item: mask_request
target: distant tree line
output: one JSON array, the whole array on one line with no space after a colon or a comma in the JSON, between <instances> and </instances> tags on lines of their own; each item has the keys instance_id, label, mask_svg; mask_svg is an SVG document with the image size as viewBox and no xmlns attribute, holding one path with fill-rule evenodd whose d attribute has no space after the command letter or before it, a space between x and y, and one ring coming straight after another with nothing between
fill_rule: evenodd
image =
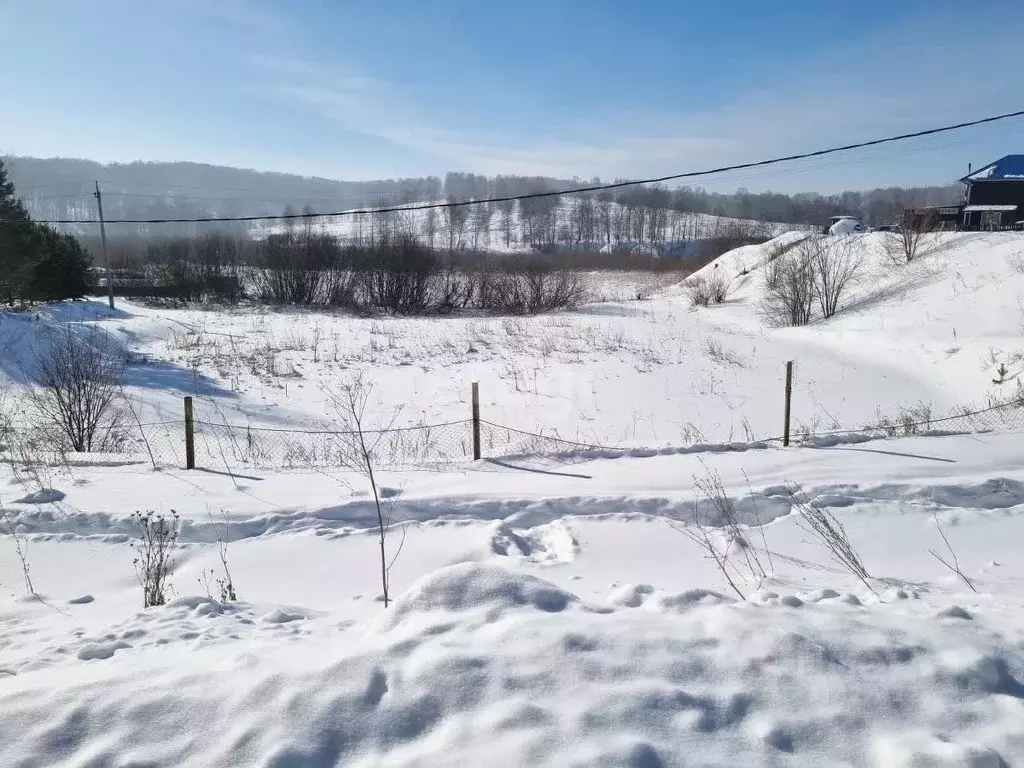
<instances>
[{"instance_id":1,"label":"distant tree line","mask_svg":"<svg viewBox=\"0 0 1024 768\"><path fill-rule=\"evenodd\" d=\"M37 219L95 218L95 203L90 192L93 179L102 181L107 218L188 218L272 215L305 207L319 212L398 205L422 201L471 200L512 196L600 184L600 178L587 180L515 175L488 176L451 172L443 178L433 176L359 182L350 182L191 163L138 163L104 165L84 160L15 157L9 160L11 177L30 214ZM449 212L455 219L444 221L445 210L424 214L417 223L418 233L431 246L479 248L489 244L537 248L571 244L625 242L654 243L700 235L698 215L816 226L839 214L857 215L872 225L892 223L904 207L955 203L962 195L959 185L902 188L894 187L834 194L754 192L743 189L725 195L697 186L668 187L652 185L563 198L556 197L498 203ZM139 225L133 229L139 236L190 235L211 231L243 233L252 227L249 223L207 225ZM443 234L451 239L441 245L432 239ZM360 235L369 240L367 220Z\"/></svg>"},{"instance_id":2,"label":"distant tree line","mask_svg":"<svg viewBox=\"0 0 1024 768\"><path fill-rule=\"evenodd\" d=\"M34 222L23 204L16 196L13 184L9 181L4 163L0 159L0 302L9 305L26 305L33 302L83 297L91 289L91 261L87 252L73 236L59 233L53 228Z\"/></svg>"},{"instance_id":3,"label":"distant tree line","mask_svg":"<svg viewBox=\"0 0 1024 768\"><path fill-rule=\"evenodd\" d=\"M496 256L462 252L455 254L429 246L409 234L385 232L362 244L348 243L307 223L263 238L219 233L145 241L120 239L111 243L116 295L181 302L209 302L232 305L249 300L267 305L337 308L361 314L448 314L468 310L529 314L573 307L585 299L582 271L592 265L581 263L568 265L542 254Z\"/></svg>"}]
</instances>

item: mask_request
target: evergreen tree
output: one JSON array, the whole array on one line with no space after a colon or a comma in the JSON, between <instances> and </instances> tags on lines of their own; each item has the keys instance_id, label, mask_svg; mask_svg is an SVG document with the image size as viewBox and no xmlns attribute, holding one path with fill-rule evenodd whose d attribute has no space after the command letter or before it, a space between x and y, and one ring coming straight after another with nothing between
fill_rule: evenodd
<instances>
[{"instance_id":1,"label":"evergreen tree","mask_svg":"<svg viewBox=\"0 0 1024 768\"><path fill-rule=\"evenodd\" d=\"M25 301L33 266L40 256L41 241L39 229L31 220L24 205L15 195L13 184L8 179L7 171L2 158L0 158L0 301L13 304L15 300Z\"/></svg>"},{"instance_id":2,"label":"evergreen tree","mask_svg":"<svg viewBox=\"0 0 1024 768\"><path fill-rule=\"evenodd\" d=\"M58 300L72 298L81 298L89 294L93 286L91 268L91 257L73 236L59 233L50 227L38 225L42 243L42 256L32 268L31 298L36 301Z\"/></svg>"}]
</instances>

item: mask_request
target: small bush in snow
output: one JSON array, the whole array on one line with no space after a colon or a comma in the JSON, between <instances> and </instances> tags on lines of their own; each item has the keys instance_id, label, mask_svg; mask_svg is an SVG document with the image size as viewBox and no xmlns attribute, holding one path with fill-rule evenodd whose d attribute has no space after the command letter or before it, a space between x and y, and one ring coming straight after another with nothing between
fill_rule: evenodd
<instances>
[{"instance_id":1,"label":"small bush in snow","mask_svg":"<svg viewBox=\"0 0 1024 768\"><path fill-rule=\"evenodd\" d=\"M798 247L774 260L772 264L772 269L766 272L765 289L765 296L760 310L772 324L783 326L802 326L810 323L817 295L815 274L813 263L816 246L811 244Z\"/></svg>"},{"instance_id":2,"label":"small bush in snow","mask_svg":"<svg viewBox=\"0 0 1024 768\"><path fill-rule=\"evenodd\" d=\"M728 296L730 284L722 269L713 269L704 274L692 276L684 284L684 290L692 305L706 307L713 303L718 304L723 303Z\"/></svg>"},{"instance_id":3,"label":"small bush in snow","mask_svg":"<svg viewBox=\"0 0 1024 768\"><path fill-rule=\"evenodd\" d=\"M921 250L931 233L935 231L939 223L936 215L930 212L920 213L910 210L904 210L901 216L899 225L894 232L884 233L883 247L886 254L892 263L897 264L911 263L921 254Z\"/></svg>"},{"instance_id":4,"label":"small bush in snow","mask_svg":"<svg viewBox=\"0 0 1024 768\"><path fill-rule=\"evenodd\" d=\"M887 437L906 436L915 435L929 430L933 417L932 406L922 401L915 406L901 407L895 417L883 416L878 408L876 412L876 423L871 427L885 432Z\"/></svg>"},{"instance_id":5,"label":"small bush in snow","mask_svg":"<svg viewBox=\"0 0 1024 768\"><path fill-rule=\"evenodd\" d=\"M838 310L842 298L860 268L860 261L853 253L850 239L840 238L827 241L819 240L814 242L809 254L809 259L814 278L814 289L823 318L827 319L833 317Z\"/></svg>"},{"instance_id":6,"label":"small bush in snow","mask_svg":"<svg viewBox=\"0 0 1024 768\"><path fill-rule=\"evenodd\" d=\"M169 580L174 564L173 553L179 534L179 514L172 510L169 516L151 511L134 513L132 519L139 531L139 539L131 544L136 554L133 563L139 583L143 590L143 608L165 604L170 586Z\"/></svg>"},{"instance_id":7,"label":"small bush in snow","mask_svg":"<svg viewBox=\"0 0 1024 768\"><path fill-rule=\"evenodd\" d=\"M1024 252L1020 251L1006 256L1006 262L1012 271L1019 274L1024 274Z\"/></svg>"},{"instance_id":8,"label":"small bush in snow","mask_svg":"<svg viewBox=\"0 0 1024 768\"><path fill-rule=\"evenodd\" d=\"M860 260L854 253L849 238L807 238L787 252L771 258L764 266L765 299L762 304L762 312L772 324L784 326L802 326L811 322L816 304L824 319L832 318L839 309L843 298L854 281L860 268Z\"/></svg>"},{"instance_id":9,"label":"small bush in snow","mask_svg":"<svg viewBox=\"0 0 1024 768\"><path fill-rule=\"evenodd\" d=\"M707 282L705 277L701 275L694 275L684 282L683 287L688 299L693 307L702 306L706 307L710 304L711 298Z\"/></svg>"},{"instance_id":10,"label":"small bush in snow","mask_svg":"<svg viewBox=\"0 0 1024 768\"><path fill-rule=\"evenodd\" d=\"M225 518L223 535L210 513L209 518L217 538L219 556L222 566L223 575L218 577L213 569L205 569L197 581L203 586L208 597L213 598L213 589L211 585L216 587L218 598L221 602L236 602L238 597L228 564L228 544L230 537L229 523Z\"/></svg>"}]
</instances>

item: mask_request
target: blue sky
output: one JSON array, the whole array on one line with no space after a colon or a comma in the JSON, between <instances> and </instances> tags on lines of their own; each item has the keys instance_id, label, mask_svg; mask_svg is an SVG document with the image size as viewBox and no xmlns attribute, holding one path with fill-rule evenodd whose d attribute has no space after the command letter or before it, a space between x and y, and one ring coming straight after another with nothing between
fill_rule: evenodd
<instances>
[{"instance_id":1,"label":"blue sky","mask_svg":"<svg viewBox=\"0 0 1024 768\"><path fill-rule=\"evenodd\" d=\"M189 160L348 179L441 174L448 170L609 178L657 175L785 154L1024 108L1018 77L1024 69L1024 27L1016 0L809 2L645 0L519 0L512 2L271 0L0 0L0 46L8 62L0 71L0 153L116 160ZM942 183L1003 154L1024 151L1024 120L755 174L739 173L708 181L707 187L824 191L904 183Z\"/></svg>"}]
</instances>

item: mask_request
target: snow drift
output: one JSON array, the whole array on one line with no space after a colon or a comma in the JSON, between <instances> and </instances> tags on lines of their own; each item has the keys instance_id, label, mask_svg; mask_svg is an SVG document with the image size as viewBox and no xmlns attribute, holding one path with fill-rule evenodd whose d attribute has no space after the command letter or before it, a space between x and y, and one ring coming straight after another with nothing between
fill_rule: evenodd
<instances>
[{"instance_id":1,"label":"snow drift","mask_svg":"<svg viewBox=\"0 0 1024 768\"><path fill-rule=\"evenodd\" d=\"M1000 761L1024 754L1024 688L1021 658L1000 643L982 622L967 617L922 616L906 605L878 605L867 609L826 595L758 604L648 594L635 607L589 608L574 596L544 580L478 564L459 564L425 576L397 601L381 636L345 640L344 633L322 633L300 649L292 640L262 637L255 622L238 622L239 612L197 602L193 608L181 603L151 613L180 616L205 604L199 625L215 632L218 624L232 622L234 631L188 650L171 647L146 659L122 640L112 652L78 654L78 661L7 678L0 684L0 760L6 766L116 765L262 766L483 765L677 766L770 764L918 766L920 765L1006 765Z\"/></svg>"}]
</instances>

